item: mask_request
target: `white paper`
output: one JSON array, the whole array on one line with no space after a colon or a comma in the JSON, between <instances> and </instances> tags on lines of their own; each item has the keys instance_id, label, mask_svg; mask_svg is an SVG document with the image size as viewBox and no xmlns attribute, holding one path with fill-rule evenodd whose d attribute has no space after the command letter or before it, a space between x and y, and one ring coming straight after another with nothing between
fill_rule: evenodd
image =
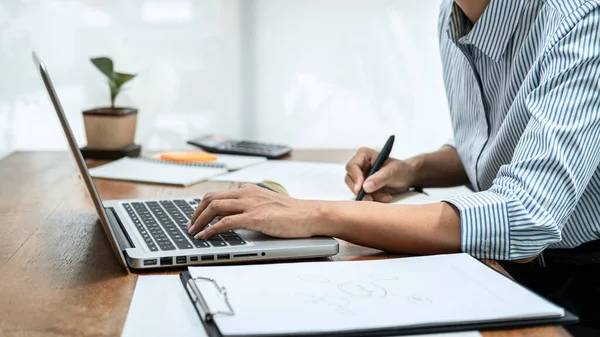
<instances>
[{"instance_id":1,"label":"white paper","mask_svg":"<svg viewBox=\"0 0 600 337\"><path fill-rule=\"evenodd\" d=\"M429 195L429 194L411 191L403 193L393 196L391 203L396 204L423 204L436 202L441 201L437 198Z\"/></svg>"},{"instance_id":2,"label":"white paper","mask_svg":"<svg viewBox=\"0 0 600 337\"><path fill-rule=\"evenodd\" d=\"M351 200L354 196L344 182L345 172L345 166L341 164L331 163L300 162L294 161L276 161L272 160L231 173L212 178L211 180L257 183L266 180L272 180L282 185L288 192L290 196L300 199L335 200Z\"/></svg>"},{"instance_id":3,"label":"white paper","mask_svg":"<svg viewBox=\"0 0 600 337\"><path fill-rule=\"evenodd\" d=\"M148 337L179 336L200 337L207 336L194 308L182 284L178 275L158 275L156 276L139 276L122 333L122 337L132 337L143 336Z\"/></svg>"},{"instance_id":4,"label":"white paper","mask_svg":"<svg viewBox=\"0 0 600 337\"><path fill-rule=\"evenodd\" d=\"M291 263L264 265L206 267L189 267L193 277L201 276L213 278L222 286L226 287L230 302L235 311L235 316L216 316L215 319L222 333L229 335L268 334L281 334L289 332L315 333L412 326L428 326L434 324L448 324L542 317L559 317L565 314L563 310L527 290L466 254L451 254L434 256L368 261Z\"/></svg>"},{"instance_id":5,"label":"white paper","mask_svg":"<svg viewBox=\"0 0 600 337\"><path fill-rule=\"evenodd\" d=\"M450 199L450 198L462 196L474 193L474 192L465 186L457 186L459 187L437 188L424 188L423 193L417 192L408 192L397 195L392 199L392 203L399 204L419 204L439 202Z\"/></svg>"},{"instance_id":6,"label":"white paper","mask_svg":"<svg viewBox=\"0 0 600 337\"><path fill-rule=\"evenodd\" d=\"M187 186L207 179L216 175L227 172L226 169L180 165L166 162L156 162L149 160L125 157L120 159L98 167L93 168L89 170L91 177L100 178L121 180L142 182L168 184Z\"/></svg>"},{"instance_id":7,"label":"white paper","mask_svg":"<svg viewBox=\"0 0 600 337\"><path fill-rule=\"evenodd\" d=\"M191 304L178 275L159 275L155 276L139 276L122 333L123 337L143 336L147 337L178 336L200 337L207 336L194 308ZM479 333L475 331L464 332L424 335L418 335L424 337L481 337Z\"/></svg>"},{"instance_id":8,"label":"white paper","mask_svg":"<svg viewBox=\"0 0 600 337\"><path fill-rule=\"evenodd\" d=\"M473 191L465 186L456 186L458 187L438 188L425 188L424 191L426 193L433 199L440 201L444 199L448 199L454 197L465 196L474 193Z\"/></svg>"},{"instance_id":9,"label":"white paper","mask_svg":"<svg viewBox=\"0 0 600 337\"><path fill-rule=\"evenodd\" d=\"M226 165L227 169L231 171L233 170L237 170L258 164L265 162L267 159L266 157L256 156L229 155L225 154L218 154L216 163L222 163Z\"/></svg>"}]
</instances>

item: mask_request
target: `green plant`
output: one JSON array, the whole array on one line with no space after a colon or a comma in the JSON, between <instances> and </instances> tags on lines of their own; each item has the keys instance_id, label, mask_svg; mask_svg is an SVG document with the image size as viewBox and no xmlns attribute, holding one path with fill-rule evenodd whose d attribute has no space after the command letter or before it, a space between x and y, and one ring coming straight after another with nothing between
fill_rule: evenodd
<instances>
[{"instance_id":1,"label":"green plant","mask_svg":"<svg viewBox=\"0 0 600 337\"><path fill-rule=\"evenodd\" d=\"M119 73L114 71L113 62L110 58L104 57L100 57L96 58L92 58L91 61L108 79L109 87L110 85L111 104L111 108L115 108L114 104L115 100L121 89L124 84L134 78L136 74Z\"/></svg>"}]
</instances>

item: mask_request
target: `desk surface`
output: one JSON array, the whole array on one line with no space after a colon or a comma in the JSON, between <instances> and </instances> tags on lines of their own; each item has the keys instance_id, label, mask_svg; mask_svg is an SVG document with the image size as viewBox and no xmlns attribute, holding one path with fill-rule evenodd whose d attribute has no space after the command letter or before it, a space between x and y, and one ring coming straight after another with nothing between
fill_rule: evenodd
<instances>
[{"instance_id":1,"label":"desk surface","mask_svg":"<svg viewBox=\"0 0 600 337\"><path fill-rule=\"evenodd\" d=\"M88 336L115 336L121 333L138 274L128 272L119 265L110 248L84 184L79 177L74 161L67 152L18 152L0 160L0 226L3 232L0 236L0 335L53 336L73 335ZM235 188L236 184L221 182L207 182L184 188L95 180L102 199L112 199L200 195L209 190ZM537 328L483 332L488 337L545 336L570 336L562 327ZM340 253L333 260L375 259L398 256L342 242ZM303 160L345 162L353 151L323 151L308 150L294 152L293 159ZM487 261L492 266L500 268L496 263ZM161 273L175 273L179 269Z\"/></svg>"}]
</instances>

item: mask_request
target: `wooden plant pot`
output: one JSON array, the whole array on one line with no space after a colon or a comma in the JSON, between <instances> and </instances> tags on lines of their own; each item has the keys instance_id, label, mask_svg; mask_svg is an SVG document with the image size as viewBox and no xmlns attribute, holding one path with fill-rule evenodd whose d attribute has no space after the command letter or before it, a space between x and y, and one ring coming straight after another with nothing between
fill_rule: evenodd
<instances>
[{"instance_id":1,"label":"wooden plant pot","mask_svg":"<svg viewBox=\"0 0 600 337\"><path fill-rule=\"evenodd\" d=\"M97 108L83 111L83 116L88 149L120 149L133 144L135 136L137 117L137 109L131 108Z\"/></svg>"}]
</instances>

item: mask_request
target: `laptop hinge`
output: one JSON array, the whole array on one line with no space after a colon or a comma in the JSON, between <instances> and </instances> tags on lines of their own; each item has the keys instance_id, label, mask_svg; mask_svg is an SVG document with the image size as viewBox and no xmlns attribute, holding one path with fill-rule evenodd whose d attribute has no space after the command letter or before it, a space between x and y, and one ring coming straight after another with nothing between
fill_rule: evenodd
<instances>
[{"instance_id":1,"label":"laptop hinge","mask_svg":"<svg viewBox=\"0 0 600 337\"><path fill-rule=\"evenodd\" d=\"M105 208L110 227L111 226L116 237L118 246L123 250L127 248L136 248L132 241L128 234L123 225L119 220L113 207L107 207Z\"/></svg>"}]
</instances>

